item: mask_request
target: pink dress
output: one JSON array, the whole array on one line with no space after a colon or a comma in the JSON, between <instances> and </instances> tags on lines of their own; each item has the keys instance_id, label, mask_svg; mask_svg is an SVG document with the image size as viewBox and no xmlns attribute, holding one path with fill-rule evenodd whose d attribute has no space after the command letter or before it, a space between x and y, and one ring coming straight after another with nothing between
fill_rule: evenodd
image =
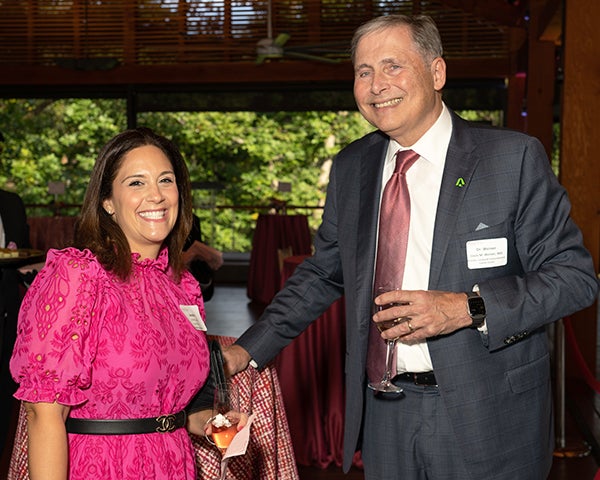
<instances>
[{"instance_id":1,"label":"pink dress","mask_svg":"<svg viewBox=\"0 0 600 480\"><path fill-rule=\"evenodd\" d=\"M70 416L75 418L122 419L152 417L180 412L205 382L209 371L209 355L205 333L196 329L180 309L180 305L197 305L203 319L205 314L198 283L186 272L179 283L175 283L168 268L168 251L163 249L156 260L139 260L139 255L134 254L132 276L126 283L104 270L91 251L69 248L48 251L46 265L38 275L25 296L19 316L18 336L11 362L11 371L19 386L15 398L31 402L56 402L71 406ZM184 427L171 432L129 435L87 435L69 434L70 480L157 479L195 479L195 458L191 441Z\"/></svg>"}]
</instances>

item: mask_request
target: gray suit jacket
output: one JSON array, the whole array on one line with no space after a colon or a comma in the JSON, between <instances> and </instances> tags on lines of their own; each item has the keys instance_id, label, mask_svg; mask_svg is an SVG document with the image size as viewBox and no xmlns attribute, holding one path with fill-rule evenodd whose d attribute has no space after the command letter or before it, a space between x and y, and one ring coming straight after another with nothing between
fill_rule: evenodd
<instances>
[{"instance_id":1,"label":"gray suit jacket","mask_svg":"<svg viewBox=\"0 0 600 480\"><path fill-rule=\"evenodd\" d=\"M467 123L453 114L453 131L447 155L435 223L429 286L430 290L469 291L478 283L487 308L488 337L469 327L428 341L436 377L472 478L547 478L554 446L549 353L545 327L556 320L592 304L599 289L589 252L583 247L581 233L569 217L570 205L566 194L554 176L540 141L524 134ZM345 293L346 315L346 408L344 442L344 468L347 472L359 443L365 386L365 363L371 309L377 221L382 168L389 138L380 132L371 133L340 151L332 167L322 223L315 238L315 255L301 264L261 317L238 341L262 367L327 308L339 296ZM508 244L508 260L505 266L477 269L467 268L466 241L506 237ZM457 185L457 179L464 179L464 186Z\"/></svg>"}]
</instances>

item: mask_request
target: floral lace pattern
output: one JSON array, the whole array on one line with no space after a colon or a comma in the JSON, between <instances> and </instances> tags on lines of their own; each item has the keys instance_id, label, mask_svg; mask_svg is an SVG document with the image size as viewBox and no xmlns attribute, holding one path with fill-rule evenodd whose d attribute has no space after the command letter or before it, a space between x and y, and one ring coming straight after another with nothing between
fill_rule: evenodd
<instances>
[{"instance_id":1,"label":"floral lace pattern","mask_svg":"<svg viewBox=\"0 0 600 480\"><path fill-rule=\"evenodd\" d=\"M179 283L175 283L168 267L168 251L162 250L157 260L141 259L134 253L132 276L126 283L105 271L91 252L68 248L48 251L45 267L37 276L24 298L19 318L18 337L11 362L11 371L19 385L16 398L31 402L57 402L71 406L70 416L77 418L113 419L154 417L181 411L205 381L209 371L209 355L204 332L197 331L181 310L180 305L197 305L203 319L205 314L199 286L191 275L186 272ZM69 434L70 479L166 479L195 479L195 460L191 441L184 428L173 432L135 435L103 436Z\"/></svg>"}]
</instances>

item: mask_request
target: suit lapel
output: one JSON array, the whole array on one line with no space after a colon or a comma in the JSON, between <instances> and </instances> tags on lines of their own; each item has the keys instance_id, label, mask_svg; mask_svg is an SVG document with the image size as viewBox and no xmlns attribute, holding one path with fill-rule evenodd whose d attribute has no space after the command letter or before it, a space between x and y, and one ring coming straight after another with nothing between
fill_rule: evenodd
<instances>
[{"instance_id":1,"label":"suit lapel","mask_svg":"<svg viewBox=\"0 0 600 480\"><path fill-rule=\"evenodd\" d=\"M361 351L359 358L365 359L372 305L372 281L373 277L377 219L382 170L388 141L388 137L379 132L370 135L362 141L356 143L343 161L348 165L351 180L347 180L355 186L351 189L347 184L338 186L345 194L359 197L347 198L339 208L351 208L355 210L345 216L351 218L354 227L341 230L340 235L352 235L345 241L351 246L347 255L343 255L347 261L352 262L344 272L346 278L345 285L346 298L351 298L352 312L348 311L346 316L347 328L356 333L356 338L360 339ZM363 371L364 365L358 367Z\"/></svg>"},{"instance_id":2,"label":"suit lapel","mask_svg":"<svg viewBox=\"0 0 600 480\"><path fill-rule=\"evenodd\" d=\"M435 222L430 272L429 289L435 289L439 282L442 267L449 243L454 236L456 223L462 211L465 194L468 189L477 161L473 153L475 145L467 123L452 112L453 130L446 158ZM356 275L355 293L359 299L362 294L366 302L370 302L375 254L376 230L380 197L382 171L389 140L387 136L380 133L372 136L356 154L359 158L360 196L356 236ZM369 292L368 300L365 292Z\"/></svg>"},{"instance_id":3,"label":"suit lapel","mask_svg":"<svg viewBox=\"0 0 600 480\"><path fill-rule=\"evenodd\" d=\"M452 112L453 130L446 158L436 214L431 259L429 285L429 289L436 289L440 278L442 267L450 239L454 237L456 225L462 210L465 194L469 187L477 159L472 153L475 147L467 122L462 119Z\"/></svg>"},{"instance_id":4,"label":"suit lapel","mask_svg":"<svg viewBox=\"0 0 600 480\"><path fill-rule=\"evenodd\" d=\"M382 170L389 140L387 136L380 134L372 137L360 154L360 196L358 218L356 267L357 275L357 289L371 290L374 265L377 221L378 217Z\"/></svg>"}]
</instances>

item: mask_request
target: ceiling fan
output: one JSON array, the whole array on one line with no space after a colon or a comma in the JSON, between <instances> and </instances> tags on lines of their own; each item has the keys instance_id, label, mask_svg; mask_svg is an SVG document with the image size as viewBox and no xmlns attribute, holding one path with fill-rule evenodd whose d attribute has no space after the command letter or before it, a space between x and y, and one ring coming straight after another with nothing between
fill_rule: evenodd
<instances>
[{"instance_id":1,"label":"ceiling fan","mask_svg":"<svg viewBox=\"0 0 600 480\"><path fill-rule=\"evenodd\" d=\"M320 45L296 47L284 47L291 36L287 33L281 33L273 38L272 19L272 0L269 0L267 14L267 38L262 39L257 42L256 52L257 54L256 63L259 64L268 59L276 59L286 57L293 57L308 60L330 63L339 63L342 59L338 57L329 57L324 55L331 54L344 55L342 51L328 49L326 45Z\"/></svg>"}]
</instances>

